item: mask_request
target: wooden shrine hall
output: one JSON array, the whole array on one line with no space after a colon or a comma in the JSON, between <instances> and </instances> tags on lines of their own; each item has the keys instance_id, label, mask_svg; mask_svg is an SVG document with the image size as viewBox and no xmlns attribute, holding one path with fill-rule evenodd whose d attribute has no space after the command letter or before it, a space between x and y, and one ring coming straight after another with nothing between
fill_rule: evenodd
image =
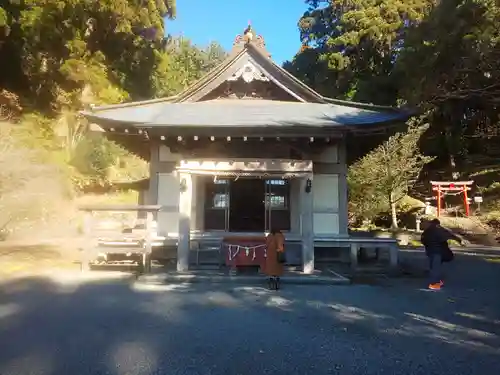
<instances>
[{"instance_id":1,"label":"wooden shrine hall","mask_svg":"<svg viewBox=\"0 0 500 375\"><path fill-rule=\"evenodd\" d=\"M188 270L191 244L204 238L221 239L233 235L263 235L273 228L281 230L288 240L300 243L295 259L308 272L313 272L315 243L319 241L348 241L346 135L359 136L381 132L389 126L406 121L411 114L403 110L327 98L314 91L274 62L265 46L264 39L249 28L245 34L236 38L233 49L225 61L180 94L172 97L91 108L83 113L90 122L99 126L109 138L150 162L150 181L146 204L162 206L156 217L158 233L177 245L177 270Z\"/></svg>"}]
</instances>

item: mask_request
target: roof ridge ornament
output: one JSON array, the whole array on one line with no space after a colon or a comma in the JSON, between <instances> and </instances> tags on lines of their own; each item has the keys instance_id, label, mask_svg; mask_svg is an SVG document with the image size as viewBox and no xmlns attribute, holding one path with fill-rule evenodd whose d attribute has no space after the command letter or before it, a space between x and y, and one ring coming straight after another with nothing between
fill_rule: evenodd
<instances>
[{"instance_id":1,"label":"roof ridge ornament","mask_svg":"<svg viewBox=\"0 0 500 375\"><path fill-rule=\"evenodd\" d=\"M262 35L257 35L254 30L252 26L250 20L248 25L243 32L243 34L237 35L234 41L233 45L233 49L238 48L245 47L250 44L265 51L266 55L270 56L269 52L266 49L265 41Z\"/></svg>"},{"instance_id":2,"label":"roof ridge ornament","mask_svg":"<svg viewBox=\"0 0 500 375\"><path fill-rule=\"evenodd\" d=\"M251 25L251 22L249 21L248 25L244 31L243 34L243 38L246 43L250 43L253 40L254 36L254 31Z\"/></svg>"}]
</instances>

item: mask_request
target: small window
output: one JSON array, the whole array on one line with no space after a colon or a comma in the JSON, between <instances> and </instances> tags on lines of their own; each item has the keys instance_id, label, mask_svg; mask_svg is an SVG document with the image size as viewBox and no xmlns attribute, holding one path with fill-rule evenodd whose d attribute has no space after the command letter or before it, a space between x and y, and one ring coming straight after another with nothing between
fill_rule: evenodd
<instances>
[{"instance_id":1,"label":"small window","mask_svg":"<svg viewBox=\"0 0 500 375\"><path fill-rule=\"evenodd\" d=\"M267 208L280 208L284 209L287 208L287 200L285 196L284 195L270 194L266 194L266 198L265 202Z\"/></svg>"},{"instance_id":2,"label":"small window","mask_svg":"<svg viewBox=\"0 0 500 375\"><path fill-rule=\"evenodd\" d=\"M269 185L286 185L286 180L282 179L278 179L280 180L266 180L266 184Z\"/></svg>"},{"instance_id":3,"label":"small window","mask_svg":"<svg viewBox=\"0 0 500 375\"><path fill-rule=\"evenodd\" d=\"M229 203L229 196L228 194L224 194L216 193L213 197L213 203L212 207L215 208L227 208Z\"/></svg>"},{"instance_id":4,"label":"small window","mask_svg":"<svg viewBox=\"0 0 500 375\"><path fill-rule=\"evenodd\" d=\"M217 180L207 182L205 189L205 207L208 209L224 209L228 207L229 203L229 193L228 195L229 180L225 179Z\"/></svg>"}]
</instances>

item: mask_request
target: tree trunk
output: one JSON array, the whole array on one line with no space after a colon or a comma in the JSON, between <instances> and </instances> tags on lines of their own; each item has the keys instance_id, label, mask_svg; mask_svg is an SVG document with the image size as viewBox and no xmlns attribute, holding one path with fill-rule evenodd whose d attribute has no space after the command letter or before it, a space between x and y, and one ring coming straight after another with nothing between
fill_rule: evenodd
<instances>
[{"instance_id":1,"label":"tree trunk","mask_svg":"<svg viewBox=\"0 0 500 375\"><path fill-rule=\"evenodd\" d=\"M452 179L455 180L459 179L461 172L457 162L460 162L460 152L465 148L464 139L463 114L463 108L447 102L444 107L444 134L446 146L448 154L449 169L449 173Z\"/></svg>"},{"instance_id":2,"label":"tree trunk","mask_svg":"<svg viewBox=\"0 0 500 375\"><path fill-rule=\"evenodd\" d=\"M455 141L450 127L445 127L445 140L448 157L448 171L453 180L457 179L459 174L457 169L455 149L456 149Z\"/></svg>"},{"instance_id":3,"label":"tree trunk","mask_svg":"<svg viewBox=\"0 0 500 375\"><path fill-rule=\"evenodd\" d=\"M390 200L391 216L391 229L398 229L397 213L396 204L391 194Z\"/></svg>"},{"instance_id":4,"label":"tree trunk","mask_svg":"<svg viewBox=\"0 0 500 375\"><path fill-rule=\"evenodd\" d=\"M450 153L449 154L449 162L450 174L453 180L458 180L458 179L460 176L460 174L458 170L457 169L456 159L454 154Z\"/></svg>"}]
</instances>

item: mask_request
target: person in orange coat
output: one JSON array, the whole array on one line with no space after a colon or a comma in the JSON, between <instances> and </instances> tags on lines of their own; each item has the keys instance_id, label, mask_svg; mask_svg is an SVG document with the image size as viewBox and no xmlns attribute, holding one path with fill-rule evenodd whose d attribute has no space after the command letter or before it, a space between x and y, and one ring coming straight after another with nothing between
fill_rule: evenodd
<instances>
[{"instance_id":1,"label":"person in orange coat","mask_svg":"<svg viewBox=\"0 0 500 375\"><path fill-rule=\"evenodd\" d=\"M284 246L285 242L285 236L278 230L272 229L266 238L267 256L266 255L265 273L269 278L269 289L278 290L280 286L280 276L282 276L284 272L285 248Z\"/></svg>"}]
</instances>

